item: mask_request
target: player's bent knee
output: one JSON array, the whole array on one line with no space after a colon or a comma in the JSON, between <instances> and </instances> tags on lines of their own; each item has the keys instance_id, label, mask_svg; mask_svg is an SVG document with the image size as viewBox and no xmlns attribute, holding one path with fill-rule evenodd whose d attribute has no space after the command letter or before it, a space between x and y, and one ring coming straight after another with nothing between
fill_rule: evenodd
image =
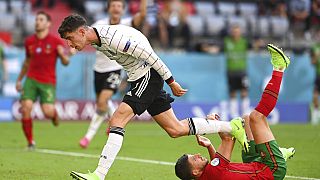
<instances>
[{"instance_id":1,"label":"player's bent knee","mask_svg":"<svg viewBox=\"0 0 320 180\"><path fill-rule=\"evenodd\" d=\"M257 111L255 111L255 110L251 112L249 116L250 120L250 122L254 122L261 121L265 116L261 113Z\"/></svg>"}]
</instances>

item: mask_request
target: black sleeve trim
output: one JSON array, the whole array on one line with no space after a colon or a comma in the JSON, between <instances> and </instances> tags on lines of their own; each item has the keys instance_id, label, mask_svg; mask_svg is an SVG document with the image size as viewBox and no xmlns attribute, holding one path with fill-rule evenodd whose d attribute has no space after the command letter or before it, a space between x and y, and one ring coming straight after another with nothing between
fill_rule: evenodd
<instances>
[{"instance_id":1,"label":"black sleeve trim","mask_svg":"<svg viewBox=\"0 0 320 180\"><path fill-rule=\"evenodd\" d=\"M171 77L166 80L165 81L168 85L172 83L173 81L174 83L174 79L172 75Z\"/></svg>"}]
</instances>

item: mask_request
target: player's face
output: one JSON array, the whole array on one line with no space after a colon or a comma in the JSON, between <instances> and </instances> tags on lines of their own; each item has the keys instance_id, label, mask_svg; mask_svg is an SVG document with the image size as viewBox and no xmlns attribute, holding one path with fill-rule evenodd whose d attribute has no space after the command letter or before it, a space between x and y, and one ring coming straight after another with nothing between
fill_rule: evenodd
<instances>
[{"instance_id":1,"label":"player's face","mask_svg":"<svg viewBox=\"0 0 320 180\"><path fill-rule=\"evenodd\" d=\"M49 29L50 25L50 20L49 22L46 16L42 14L38 14L36 17L35 28L36 32L39 32Z\"/></svg>"},{"instance_id":2,"label":"player's face","mask_svg":"<svg viewBox=\"0 0 320 180\"><path fill-rule=\"evenodd\" d=\"M84 28L81 27L79 28L73 32L70 32L65 34L65 38L67 42L68 46L71 46L69 47L74 48L80 51L85 47L86 43L86 35L85 37L86 30L85 32Z\"/></svg>"},{"instance_id":3,"label":"player's face","mask_svg":"<svg viewBox=\"0 0 320 180\"><path fill-rule=\"evenodd\" d=\"M188 161L191 166L191 168L193 171L197 171L202 172L204 168L208 163L208 160L204 157L199 154L195 154L193 155L188 155Z\"/></svg>"},{"instance_id":4,"label":"player's face","mask_svg":"<svg viewBox=\"0 0 320 180\"><path fill-rule=\"evenodd\" d=\"M123 2L119 1L112 1L109 6L109 13L112 19L116 19L120 20L120 19L123 14L124 10L124 6Z\"/></svg>"}]
</instances>

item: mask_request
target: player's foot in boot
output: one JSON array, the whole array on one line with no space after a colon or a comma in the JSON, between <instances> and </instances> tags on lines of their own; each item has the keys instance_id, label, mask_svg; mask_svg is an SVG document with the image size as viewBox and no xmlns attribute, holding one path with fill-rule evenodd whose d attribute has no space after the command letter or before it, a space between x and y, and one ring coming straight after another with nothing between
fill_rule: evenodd
<instances>
[{"instance_id":1,"label":"player's foot in boot","mask_svg":"<svg viewBox=\"0 0 320 180\"><path fill-rule=\"evenodd\" d=\"M86 174L80 173L73 171L70 173L70 176L74 178L74 179L81 180L100 180L98 176L94 173L90 173L90 172Z\"/></svg>"},{"instance_id":2,"label":"player's foot in boot","mask_svg":"<svg viewBox=\"0 0 320 180\"><path fill-rule=\"evenodd\" d=\"M285 160L286 161L294 156L295 152L295 148L291 147L292 148L279 148Z\"/></svg>"},{"instance_id":3,"label":"player's foot in boot","mask_svg":"<svg viewBox=\"0 0 320 180\"><path fill-rule=\"evenodd\" d=\"M230 123L232 128L231 134L241 145L244 151L247 153L249 148L249 144L248 143L246 134L243 125L244 127L244 120L240 117L232 119Z\"/></svg>"},{"instance_id":4,"label":"player's foot in boot","mask_svg":"<svg viewBox=\"0 0 320 180\"><path fill-rule=\"evenodd\" d=\"M58 126L59 124L59 116L57 115L55 115L51 120L54 126Z\"/></svg>"},{"instance_id":5,"label":"player's foot in boot","mask_svg":"<svg viewBox=\"0 0 320 180\"><path fill-rule=\"evenodd\" d=\"M285 55L283 51L279 48L272 44L268 44L267 47L271 56L271 64L273 65L274 69L279 71L283 71L289 66L290 62L290 61L289 57Z\"/></svg>"},{"instance_id":6,"label":"player's foot in boot","mask_svg":"<svg viewBox=\"0 0 320 180\"><path fill-rule=\"evenodd\" d=\"M29 143L27 147L27 150L30 151L34 151L36 147L35 145L35 141L32 141L32 143Z\"/></svg>"},{"instance_id":7,"label":"player's foot in boot","mask_svg":"<svg viewBox=\"0 0 320 180\"><path fill-rule=\"evenodd\" d=\"M90 140L88 138L84 137L80 140L79 144L81 147L85 149L86 148L87 148L90 143Z\"/></svg>"}]
</instances>

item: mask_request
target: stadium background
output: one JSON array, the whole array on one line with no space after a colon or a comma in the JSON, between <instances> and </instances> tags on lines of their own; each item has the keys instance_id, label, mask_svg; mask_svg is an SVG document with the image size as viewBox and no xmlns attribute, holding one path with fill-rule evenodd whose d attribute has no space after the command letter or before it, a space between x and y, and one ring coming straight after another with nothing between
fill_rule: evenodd
<instances>
[{"instance_id":1,"label":"stadium background","mask_svg":"<svg viewBox=\"0 0 320 180\"><path fill-rule=\"evenodd\" d=\"M199 44L206 44L218 46L232 24L240 25L246 38L252 43L260 42L259 46L249 50L247 72L250 84L249 92L250 108L254 107L258 101L272 68L269 62L269 55L265 48L266 43L272 42L284 48L292 60L283 82L280 98L275 110L271 114L269 118L271 124L291 123L287 126L283 125L273 126L278 134L281 143L288 146L293 144L301 149L312 149L313 145L296 144L294 140L286 141L286 138L296 135L294 131L302 134L298 141L310 140L314 145L319 143L319 125L310 126L310 107L316 74L310 58L310 49L314 43L318 42L314 35L318 31L319 15L313 20L310 4L316 0L269 1L280 6L284 4L286 15L283 15L283 10L275 13L266 6L262 7L267 12L261 12L261 6L265 1L248 0L244 1L217 1L181 1L173 0L171 1L158 1L154 4L149 4L147 20L152 24L155 14L163 9L167 3L186 8L185 22L190 29L191 42L186 47L184 43L184 37L177 33L171 44L162 44L155 29L150 35L151 42L162 59L166 63L182 86L189 90L185 96L176 99L173 106L178 117L203 116L211 112L217 112L221 114L223 120L228 120L231 116L231 110L228 103L228 85L226 75L226 60L223 52L211 53L200 52L198 48ZM6 123L0 123L2 141L6 141L1 147L0 154L13 156L19 153L18 149L24 147L22 131L16 121L20 119L19 104L19 95L15 90L15 82L25 56L23 46L24 38L33 33L35 13L40 10L46 10L53 18L53 25L51 31L56 34L57 29L62 19L71 12L77 12L85 15L90 22L106 16L105 7L105 1L91 0L70 1L71 7L66 2L57 0L52 6L46 1L41 5L37 5L35 0L30 1L20 0L11 0L11 7L7 6L9 1L0 0L0 37L3 41L9 78L5 83L0 101L0 121L10 121ZM59 149L69 151L80 151L77 147L77 137L82 135L75 129L79 128L84 132L88 121L94 113L93 66L95 55L93 49L87 48L84 52L80 52L73 57L69 66L63 68L61 64L57 64L57 101L56 105L59 114L63 120L81 121L86 122L80 125L65 121L59 130L50 129L41 123L36 126L40 127L35 132L44 136L37 141L44 144L39 148ZM290 4L308 4L308 17L306 21L306 28L302 29L302 33L291 24ZM55 142L50 143L46 139L56 132L61 134L69 130L77 131L71 137L65 136L69 141L68 145ZM169 153L178 149L179 152L188 150L177 147L192 143L195 141L181 140L175 149L170 145L171 141L162 147L168 147L170 151L162 150ZM318 161L313 159L312 154L319 154L317 146L312 151L308 151L307 160L311 162L305 169L317 167ZM127 7L127 16L136 13L139 1L130 0ZM106 139L100 137L89 152L93 154L98 154ZM320 178L319 171L310 173L306 171L301 174L289 169L289 174L296 176L302 175L308 177ZM35 104L33 112L35 119L44 120L39 105ZM170 19L171 24L177 32L181 26L177 20L177 15L173 14ZM293 168L298 171L302 169L298 164L305 161L303 157L298 157ZM141 121L151 120L147 113L134 119ZM123 91L113 97L115 103L121 100ZM129 153L129 156L146 158L138 153ZM131 127L147 126L140 131L143 131L150 126L137 124ZM9 179L18 179L22 177L8 175ZM1 161L10 163L10 159L3 158ZM8 169L1 165L0 172ZM49 135L40 132L42 127ZM198 150L197 146L192 146L193 151ZM126 179L124 174L117 179ZM173 161L177 155L166 161ZM155 142L146 140L148 145ZM153 155L147 155L148 159L152 159ZM103 129L99 135L104 136ZM164 138L169 139L162 131ZM22 137L13 138L17 134ZM135 179L140 179L139 173ZM239 156L234 158L239 161ZM84 160L80 164L86 164ZM82 165L84 169L89 167ZM7 144L9 149L4 148ZM31 162L35 160L31 158Z\"/></svg>"}]
</instances>

